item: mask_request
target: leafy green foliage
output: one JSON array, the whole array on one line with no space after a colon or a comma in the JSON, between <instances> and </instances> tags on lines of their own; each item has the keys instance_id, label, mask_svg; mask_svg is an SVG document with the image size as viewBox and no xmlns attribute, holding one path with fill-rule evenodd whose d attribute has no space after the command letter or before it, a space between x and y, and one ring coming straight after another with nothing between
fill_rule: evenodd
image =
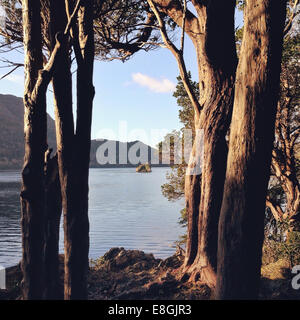
<instances>
[{"instance_id":1,"label":"leafy green foliage","mask_svg":"<svg viewBox=\"0 0 300 320\"><path fill-rule=\"evenodd\" d=\"M281 259L284 259L288 261L291 267L295 265L300 264L300 232L293 231L288 233L287 239L276 238L272 237L265 240L263 248L263 264L267 264L275 262Z\"/></svg>"},{"instance_id":2,"label":"leafy green foliage","mask_svg":"<svg viewBox=\"0 0 300 320\"><path fill-rule=\"evenodd\" d=\"M184 162L183 163L172 166L171 171L166 176L167 182L161 186L162 190L162 194L170 201L175 201L184 197L185 175L187 164L188 163ZM177 100L177 104L180 108L179 113L179 117L180 121L183 125L183 129L190 129L194 130L194 110L187 93L184 87L181 77L177 77L178 82L175 91L173 95ZM186 210L187 209L183 208L180 213L179 224L186 228L187 224L187 219ZM191 72L188 72L188 76L191 83L194 91L198 99L199 96L199 87L197 82L191 80ZM163 141L159 145L159 149L162 149L163 144L170 141L170 147L174 146L174 140L167 135ZM186 240L186 235L183 235L178 242L178 244L184 244ZM180 136L180 133L176 132L172 132L172 135ZM185 137L181 137L182 141Z\"/></svg>"},{"instance_id":3,"label":"leafy green foliage","mask_svg":"<svg viewBox=\"0 0 300 320\"><path fill-rule=\"evenodd\" d=\"M166 174L166 178L168 182L164 184L161 186L163 195L170 201L175 201L182 198L184 195L184 179L186 167L186 165L180 164L182 165L177 165L171 168L171 172L170 172Z\"/></svg>"},{"instance_id":4,"label":"leafy green foliage","mask_svg":"<svg viewBox=\"0 0 300 320\"><path fill-rule=\"evenodd\" d=\"M194 129L194 112L193 107L186 91L183 84L181 77L180 76L176 78L178 81L175 92L174 91L173 95L177 100L177 105L181 108L179 111L179 117L180 121L184 126L185 129ZM199 86L197 82L193 81L192 81L190 72L188 72L188 78L191 83L193 90L195 93L197 98L199 98Z\"/></svg>"}]
</instances>

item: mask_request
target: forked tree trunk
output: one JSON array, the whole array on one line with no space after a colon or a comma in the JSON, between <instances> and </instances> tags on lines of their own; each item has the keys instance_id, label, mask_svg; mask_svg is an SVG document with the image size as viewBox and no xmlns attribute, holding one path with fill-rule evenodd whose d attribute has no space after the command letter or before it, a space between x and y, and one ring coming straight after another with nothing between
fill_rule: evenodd
<instances>
[{"instance_id":1,"label":"forked tree trunk","mask_svg":"<svg viewBox=\"0 0 300 320\"><path fill-rule=\"evenodd\" d=\"M21 205L22 244L23 248L22 265L23 276L22 287L23 299L42 299L44 296L44 271L45 263L44 259L45 229L45 192L44 169L44 154L47 149L46 136L47 125L46 108L46 94L43 90L39 92L34 90L38 78L39 72L43 67L42 50L41 20L40 15L40 2L32 0L26 0L22 1L23 9L24 40L25 60L25 73L24 104L25 110L24 121L25 143L25 151L24 164L22 172Z\"/></svg>"},{"instance_id":2,"label":"forked tree trunk","mask_svg":"<svg viewBox=\"0 0 300 320\"><path fill-rule=\"evenodd\" d=\"M200 31L204 33L195 36L194 43L197 50L199 73L200 104L202 108L199 121L195 123L196 131L202 130L203 138L203 153L202 176L186 177L186 183L185 190L188 215L188 229L187 252L183 271L190 273L192 280L200 279L214 287L216 283L217 253L217 233L219 216L221 205L226 166L227 148L225 137L228 130L233 105L234 83L236 66L237 62L234 35L234 13L235 1L222 2L218 1L209 1L207 5L198 7ZM198 187L201 180L201 189ZM198 151L197 158L201 156Z\"/></svg>"},{"instance_id":3,"label":"forked tree trunk","mask_svg":"<svg viewBox=\"0 0 300 320\"><path fill-rule=\"evenodd\" d=\"M74 42L74 46L77 64L77 118L75 140L73 153L72 189L70 193L72 201L69 208L65 210L65 299L87 299L87 275L89 264L88 254L89 252L89 231L88 208L88 195L89 189L88 185L90 153L92 110L94 94L93 77L94 49L93 16L93 7L89 0L82 0L78 15L78 29L74 26L73 31L76 38Z\"/></svg>"},{"instance_id":4,"label":"forked tree trunk","mask_svg":"<svg viewBox=\"0 0 300 320\"><path fill-rule=\"evenodd\" d=\"M72 103L72 87L71 64L69 53L69 46L67 43L61 53L58 63L58 67L54 72L52 80L52 83L54 95L54 106L56 130L57 150L57 157L61 191L62 206L64 215L64 221L67 212L71 211L72 205L72 192L73 188L72 179L72 171L74 143L74 125ZM59 33L63 33L68 22L65 1L58 1L50 0L50 33L52 50L54 49L57 35Z\"/></svg>"},{"instance_id":5,"label":"forked tree trunk","mask_svg":"<svg viewBox=\"0 0 300 320\"><path fill-rule=\"evenodd\" d=\"M55 112L58 162L62 196L62 203L64 215L65 272L64 285L64 296L66 300L73 299L87 299L87 283L89 240L88 201L88 182L91 130L92 109L94 93L94 88L92 83L94 55L93 14L93 7L89 1L81 1L77 23L72 22L72 38L77 64L77 118L76 133L74 133L74 124L72 106L72 88L71 65L67 42L59 57L58 66L54 71L53 82L55 101ZM51 34L53 43L58 32L63 32L74 8L75 2L66 0L65 2L50 1Z\"/></svg>"},{"instance_id":6,"label":"forked tree trunk","mask_svg":"<svg viewBox=\"0 0 300 320\"><path fill-rule=\"evenodd\" d=\"M53 300L62 299L62 288L60 279L59 264L59 230L62 211L61 193L58 170L57 155L50 159L51 152L49 152L46 164L45 177L46 175L46 234L45 255L46 289L45 298L48 300Z\"/></svg>"},{"instance_id":7,"label":"forked tree trunk","mask_svg":"<svg viewBox=\"0 0 300 320\"><path fill-rule=\"evenodd\" d=\"M219 215L221 206L226 164L226 144L225 137L229 126L233 103L234 84L237 61L234 34L234 17L235 1L221 1L217 0L203 1L198 0L192 1L196 11L195 15L188 9L184 15L181 0L153 0L159 9L171 17L181 28L185 19L185 31L191 39L196 49L199 77L200 107L200 120L195 122L195 131L202 129L204 149L204 163L202 169L202 178L199 173L186 176L185 190L188 221L188 234L186 259L181 272L190 274L190 280L200 279L215 287L216 280L217 234ZM190 161L189 166L193 172L194 161L199 162L202 153L193 145L193 156Z\"/></svg>"},{"instance_id":8,"label":"forked tree trunk","mask_svg":"<svg viewBox=\"0 0 300 320\"><path fill-rule=\"evenodd\" d=\"M59 67L55 71L53 75L54 104L55 110L56 134L59 172L62 196L62 204L64 215L64 223L65 265L64 290L65 299L85 298L86 294L85 290L77 289L76 293L73 289L84 285L78 275L74 280L74 277L70 278L70 274L75 267L71 257L72 251L74 250L70 238L70 227L73 223L71 219L76 220L78 208L78 202L82 197L76 192L76 181L74 176L77 175L75 163L76 151L73 113L72 102L72 86L71 63L69 52L69 47L67 44L62 52L58 63ZM50 5L50 30L52 41L52 47L54 48L56 35L60 32L64 32L68 19L69 6L72 11L74 2L64 1L56 2L58 1L51 0ZM73 28L74 42L78 36L76 32L76 28Z\"/></svg>"},{"instance_id":9,"label":"forked tree trunk","mask_svg":"<svg viewBox=\"0 0 300 320\"><path fill-rule=\"evenodd\" d=\"M264 224L264 219L266 195L270 171L271 153L273 147L275 118L278 95L284 21L285 21L286 1L258 0L248 0L245 11L245 19L244 34L237 73L234 107L231 126L228 158L223 200L219 225L217 299L234 299L257 298L259 287Z\"/></svg>"}]
</instances>

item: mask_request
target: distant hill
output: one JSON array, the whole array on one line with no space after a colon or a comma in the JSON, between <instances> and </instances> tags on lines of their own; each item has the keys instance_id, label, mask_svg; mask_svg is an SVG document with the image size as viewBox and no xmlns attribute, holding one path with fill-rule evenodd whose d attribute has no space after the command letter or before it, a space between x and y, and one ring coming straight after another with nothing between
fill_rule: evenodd
<instances>
[{"instance_id":1,"label":"distant hill","mask_svg":"<svg viewBox=\"0 0 300 320\"><path fill-rule=\"evenodd\" d=\"M23 99L12 95L6 95L0 94L0 169L20 169L23 163L24 151L23 115ZM151 163L151 153L157 157L157 150L138 141L135 141L126 143L117 141L99 140L92 140L91 145L91 158L90 167L125 167L136 166L135 163L128 164L128 152L130 153L130 157L136 159L140 156L141 149L142 151L148 150L148 155L140 160L143 162L147 162ZM48 141L49 147L56 149L55 124L54 120L48 115ZM97 160L97 149L99 157L99 150L102 151L104 157L107 156L111 163L100 165ZM106 147L116 147L116 154L108 154L108 150L105 151ZM103 149L98 149L101 145ZM126 153L122 152L126 149ZM124 165L124 157L126 164ZM134 155L135 150L136 150L136 154Z\"/></svg>"},{"instance_id":2,"label":"distant hill","mask_svg":"<svg viewBox=\"0 0 300 320\"><path fill-rule=\"evenodd\" d=\"M0 169L16 169L22 167L24 154L24 141L23 118L24 113L23 106L23 99L12 95L6 95L0 94ZM48 115L48 145L53 148L56 144L55 131L55 124L53 119Z\"/></svg>"},{"instance_id":3,"label":"distant hill","mask_svg":"<svg viewBox=\"0 0 300 320\"><path fill-rule=\"evenodd\" d=\"M125 142L116 141L108 140L92 140L91 144L90 167L135 167L139 164L148 162L153 166L166 166L158 163L162 161L160 161L158 155L158 150L151 147L139 141ZM101 163L102 158L103 162Z\"/></svg>"}]
</instances>

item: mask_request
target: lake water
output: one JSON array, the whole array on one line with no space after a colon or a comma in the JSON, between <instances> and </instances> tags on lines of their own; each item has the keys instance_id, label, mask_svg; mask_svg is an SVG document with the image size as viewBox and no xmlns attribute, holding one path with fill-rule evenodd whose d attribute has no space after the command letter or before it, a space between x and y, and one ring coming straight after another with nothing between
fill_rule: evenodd
<instances>
[{"instance_id":1,"label":"lake water","mask_svg":"<svg viewBox=\"0 0 300 320\"><path fill-rule=\"evenodd\" d=\"M182 201L170 202L162 196L161 185L166 181L165 176L168 169L164 168L154 168L151 174L136 173L134 168L122 168L118 169L90 169L90 185L89 206L90 228L90 258L96 258L101 256L112 247L123 247L127 249L137 249L153 253L156 257L165 258L175 253L174 243L184 231L178 222L183 203ZM20 182L20 173L15 171L0 171L0 264L7 267L19 262L21 257L20 208L19 200ZM63 252L63 235L61 226L60 252Z\"/></svg>"}]
</instances>

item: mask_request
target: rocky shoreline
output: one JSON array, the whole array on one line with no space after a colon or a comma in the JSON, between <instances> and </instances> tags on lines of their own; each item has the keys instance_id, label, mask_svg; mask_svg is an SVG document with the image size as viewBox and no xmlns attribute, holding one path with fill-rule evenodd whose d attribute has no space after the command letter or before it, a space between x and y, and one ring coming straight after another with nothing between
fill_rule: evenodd
<instances>
[{"instance_id":1,"label":"rocky shoreline","mask_svg":"<svg viewBox=\"0 0 300 320\"><path fill-rule=\"evenodd\" d=\"M164 260L155 258L152 254L147 254L142 251L136 250L126 250L123 248L112 248L102 257L96 260L91 260L88 276L88 296L89 300L121 300L142 299L157 300L165 299L172 300L201 300L210 298L210 288L204 284L194 284L177 279L176 274L183 261L183 256L181 251L179 250L172 256ZM20 286L22 274L21 275L20 264L7 270L7 290L0 290L0 300L16 300L20 299ZM60 255L60 262L61 290L60 294L62 300L63 294L63 279L64 275L63 266L63 255Z\"/></svg>"},{"instance_id":2,"label":"rocky shoreline","mask_svg":"<svg viewBox=\"0 0 300 320\"><path fill-rule=\"evenodd\" d=\"M180 268L183 262L184 256L183 251L179 248L174 255L166 259L157 259L151 254L147 254L142 251L136 250L126 250L123 248L112 248L103 256L96 260L91 260L88 276L88 300L204 300L213 299L213 294L211 289L207 285L200 282L194 283L189 282L187 277L180 275ZM260 299L300 299L300 292L291 289L289 276L274 279L266 273L263 267L262 285ZM7 269L7 284L8 290L0 290L0 300L16 300L20 299L20 284L22 275L19 264L17 266ZM61 300L63 297L63 281L64 273L63 254L60 257L60 269L61 285L60 292ZM278 268L282 269L282 264ZM270 272L270 266L267 271Z\"/></svg>"}]
</instances>

